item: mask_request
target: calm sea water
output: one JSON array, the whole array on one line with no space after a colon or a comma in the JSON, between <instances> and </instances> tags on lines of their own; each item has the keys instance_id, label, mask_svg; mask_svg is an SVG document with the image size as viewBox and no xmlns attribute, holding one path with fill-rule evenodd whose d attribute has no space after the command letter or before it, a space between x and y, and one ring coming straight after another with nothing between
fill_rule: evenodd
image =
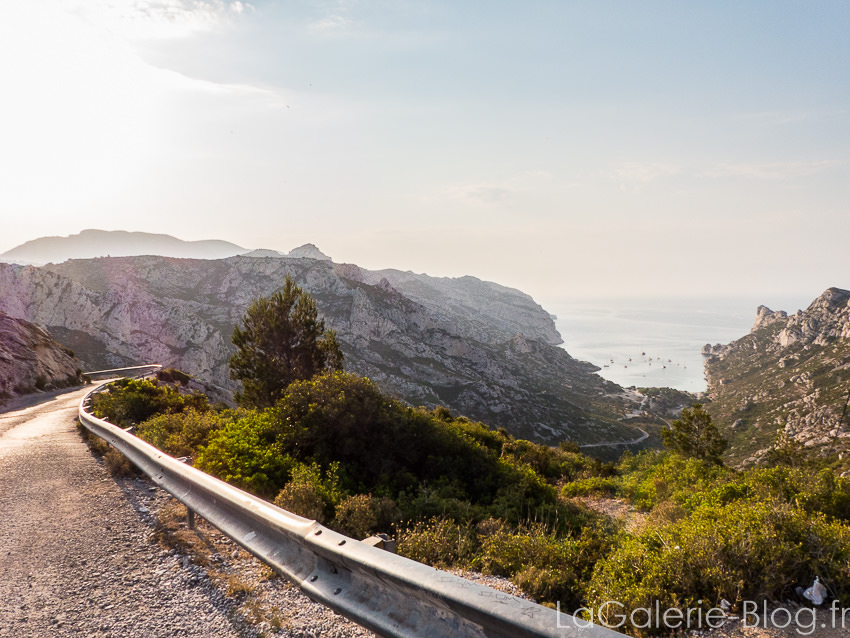
<instances>
[{"instance_id":1,"label":"calm sea water","mask_svg":"<svg viewBox=\"0 0 850 638\"><path fill-rule=\"evenodd\" d=\"M600 375L625 387L668 387L694 392L704 391L706 387L701 350L705 343L728 343L747 334L752 327L758 306L763 303L774 310L786 310L789 314L807 306L815 298L789 297L764 300L748 298L685 298L553 299L543 304L547 311L557 316L556 325L565 342L562 346L575 358L591 362L601 367Z\"/></svg>"}]
</instances>

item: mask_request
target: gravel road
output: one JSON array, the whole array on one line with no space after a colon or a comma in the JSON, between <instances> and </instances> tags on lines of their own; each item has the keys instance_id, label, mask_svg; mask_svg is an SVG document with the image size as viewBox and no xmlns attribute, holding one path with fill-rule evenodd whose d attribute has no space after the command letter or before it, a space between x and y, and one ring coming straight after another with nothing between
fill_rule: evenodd
<instances>
[{"instance_id":1,"label":"gravel road","mask_svg":"<svg viewBox=\"0 0 850 638\"><path fill-rule=\"evenodd\" d=\"M89 450L76 428L76 408L87 388L49 397L42 403L0 415L0 637L152 637L195 636L200 638L274 636L333 636L342 638L373 635L309 600L299 590L264 570L258 563L209 529L196 535L208 545L209 561L202 565L186 547L163 545L160 513L176 508L169 497L140 478L113 478Z\"/></svg>"}]
</instances>

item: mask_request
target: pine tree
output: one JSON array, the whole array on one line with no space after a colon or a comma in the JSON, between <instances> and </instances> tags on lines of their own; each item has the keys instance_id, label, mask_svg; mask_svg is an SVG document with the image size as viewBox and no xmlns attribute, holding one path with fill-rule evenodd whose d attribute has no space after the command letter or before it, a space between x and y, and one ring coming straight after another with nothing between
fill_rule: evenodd
<instances>
[{"instance_id":1,"label":"pine tree","mask_svg":"<svg viewBox=\"0 0 850 638\"><path fill-rule=\"evenodd\" d=\"M704 409L702 405L697 403L690 408L684 408L680 419L673 420L671 427L662 431L662 439L665 447L681 454L709 461L718 464L722 464L721 456L728 446L726 439L722 436L708 413Z\"/></svg>"},{"instance_id":2,"label":"pine tree","mask_svg":"<svg viewBox=\"0 0 850 638\"><path fill-rule=\"evenodd\" d=\"M236 395L237 402L243 406L261 408L273 406L292 381L311 378L323 370L342 370L343 355L333 330L325 328L324 320L319 318L315 299L300 288L287 276L283 288L269 297L256 298L247 310L242 320L242 325L234 328L232 340L237 349L229 361L231 378L242 382L243 390Z\"/></svg>"}]
</instances>

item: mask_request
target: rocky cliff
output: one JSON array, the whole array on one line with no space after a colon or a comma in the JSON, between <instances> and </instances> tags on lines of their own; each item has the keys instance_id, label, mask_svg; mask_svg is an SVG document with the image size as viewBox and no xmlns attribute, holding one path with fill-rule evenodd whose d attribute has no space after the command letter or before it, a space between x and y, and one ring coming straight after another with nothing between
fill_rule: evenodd
<instances>
[{"instance_id":1,"label":"rocky cliff","mask_svg":"<svg viewBox=\"0 0 850 638\"><path fill-rule=\"evenodd\" d=\"M0 310L48 327L58 340L74 349L89 367L98 368L152 361L179 368L231 391L238 387L229 378L230 335L251 301L279 289L287 274L314 297L328 325L336 330L346 357L346 369L372 378L386 391L417 405L446 405L455 412L505 428L520 437L551 442L569 439L584 443L635 439L635 431L619 420L632 407L617 387L599 378L593 365L575 360L555 344L561 341L550 316L526 294L472 278L440 279L396 271L371 272L352 265L311 258L237 256L217 261L145 257L81 259L39 268L0 264Z\"/></svg>"},{"instance_id":2,"label":"rocky cliff","mask_svg":"<svg viewBox=\"0 0 850 638\"><path fill-rule=\"evenodd\" d=\"M780 431L807 447L836 452L850 447L850 431L847 420L841 421L850 388L850 291L830 287L805 310L792 315L760 306L750 334L728 345L705 346L709 398L713 401L708 409L730 440L732 458L745 464L761 457Z\"/></svg>"},{"instance_id":3,"label":"rocky cliff","mask_svg":"<svg viewBox=\"0 0 850 638\"><path fill-rule=\"evenodd\" d=\"M42 329L24 320L13 318L0 311L0 405L6 399L16 396L42 390L49 390L82 383L80 365L72 353L52 339L49 334Z\"/></svg>"}]
</instances>

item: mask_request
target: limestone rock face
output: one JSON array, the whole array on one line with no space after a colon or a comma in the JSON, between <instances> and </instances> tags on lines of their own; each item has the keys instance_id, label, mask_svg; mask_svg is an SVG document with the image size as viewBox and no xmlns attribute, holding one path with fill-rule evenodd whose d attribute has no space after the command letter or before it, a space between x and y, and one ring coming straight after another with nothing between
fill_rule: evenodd
<instances>
[{"instance_id":1,"label":"limestone rock face","mask_svg":"<svg viewBox=\"0 0 850 638\"><path fill-rule=\"evenodd\" d=\"M0 403L8 398L41 390L49 390L82 383L80 364L71 352L61 346L44 330L33 324L20 319L13 318L0 311Z\"/></svg>"},{"instance_id":2,"label":"limestone rock face","mask_svg":"<svg viewBox=\"0 0 850 638\"><path fill-rule=\"evenodd\" d=\"M634 431L619 420L630 406L595 373L596 366L576 360L556 344L562 342L550 316L526 294L474 278L445 279L392 271L370 272L350 264L337 264L320 258L239 256L218 260L198 260L145 256L78 260L37 268L0 264L0 310L48 328L60 342L75 350L88 368L102 368L149 362L177 367L230 393L239 387L228 377L232 330L253 299L273 293L288 275L314 297L327 325L337 331L348 371L370 377L385 391L416 405L445 405L455 412L506 429L519 437L550 442L568 439L583 443L634 439ZM616 398L600 402L602 393Z\"/></svg>"},{"instance_id":3,"label":"limestone rock face","mask_svg":"<svg viewBox=\"0 0 850 638\"><path fill-rule=\"evenodd\" d=\"M792 315L760 306L750 334L726 346L710 348L706 369L711 415L722 424L737 423L732 439L732 455L742 462L754 462L769 448L778 431L782 431L805 446L837 452L850 447L850 427L841 418L850 388L850 291L830 287L805 310Z\"/></svg>"},{"instance_id":4,"label":"limestone rock face","mask_svg":"<svg viewBox=\"0 0 850 638\"><path fill-rule=\"evenodd\" d=\"M784 311L773 311L769 308L763 305L760 305L757 310L757 315L753 326L752 331L768 326L778 321L781 321L787 318L787 313Z\"/></svg>"}]
</instances>

